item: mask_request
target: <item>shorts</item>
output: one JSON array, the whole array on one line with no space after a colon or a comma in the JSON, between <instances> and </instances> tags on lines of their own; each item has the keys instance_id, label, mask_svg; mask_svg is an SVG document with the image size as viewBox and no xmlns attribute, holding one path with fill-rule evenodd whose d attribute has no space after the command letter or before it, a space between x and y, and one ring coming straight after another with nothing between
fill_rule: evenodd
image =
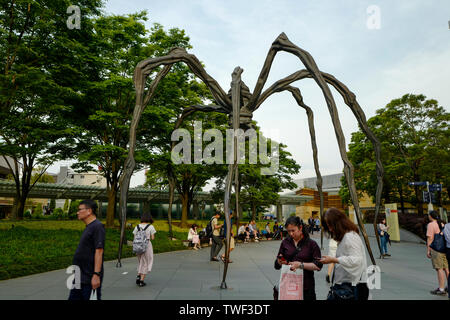
<instances>
[{"instance_id":1,"label":"shorts","mask_svg":"<svg viewBox=\"0 0 450 320\"><path fill-rule=\"evenodd\" d=\"M443 253L438 252L432 249L430 249L431 251L431 257L432 265L434 269L448 269L448 262L445 254Z\"/></svg>"}]
</instances>

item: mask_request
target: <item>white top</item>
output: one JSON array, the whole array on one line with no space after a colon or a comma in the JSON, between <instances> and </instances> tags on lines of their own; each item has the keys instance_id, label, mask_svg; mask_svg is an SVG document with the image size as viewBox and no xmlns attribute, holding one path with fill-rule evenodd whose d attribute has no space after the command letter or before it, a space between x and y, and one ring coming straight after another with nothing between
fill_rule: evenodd
<instances>
[{"instance_id":1,"label":"white top","mask_svg":"<svg viewBox=\"0 0 450 320\"><path fill-rule=\"evenodd\" d=\"M330 238L329 243L329 250L328 255L332 257L336 257L336 252L338 244L334 239Z\"/></svg>"},{"instance_id":2,"label":"white top","mask_svg":"<svg viewBox=\"0 0 450 320\"><path fill-rule=\"evenodd\" d=\"M388 227L384 224L383 223L379 223L378 226L378 227L381 231L386 232L388 231Z\"/></svg>"},{"instance_id":3,"label":"white top","mask_svg":"<svg viewBox=\"0 0 450 320\"><path fill-rule=\"evenodd\" d=\"M192 240L194 235L197 235L197 232L192 228L191 227L188 233L188 240Z\"/></svg>"},{"instance_id":4,"label":"white top","mask_svg":"<svg viewBox=\"0 0 450 320\"><path fill-rule=\"evenodd\" d=\"M148 239L151 240L151 235L153 235L157 232L156 231L153 225L150 225L145 231ZM142 230L148 225L146 224L141 223L140 225L139 223L139 228ZM136 235L137 231L137 226L136 226L133 231L133 234Z\"/></svg>"},{"instance_id":5,"label":"white top","mask_svg":"<svg viewBox=\"0 0 450 320\"><path fill-rule=\"evenodd\" d=\"M334 283L341 284L345 282L351 282L353 286L360 282L367 282L367 265L364 245L360 237L356 232L352 231L345 234L341 242L339 242L336 252L336 258L338 259L339 263L335 265L334 278Z\"/></svg>"},{"instance_id":6,"label":"white top","mask_svg":"<svg viewBox=\"0 0 450 320\"><path fill-rule=\"evenodd\" d=\"M238 230L238 234L242 234L245 233L245 227L242 225Z\"/></svg>"}]
</instances>

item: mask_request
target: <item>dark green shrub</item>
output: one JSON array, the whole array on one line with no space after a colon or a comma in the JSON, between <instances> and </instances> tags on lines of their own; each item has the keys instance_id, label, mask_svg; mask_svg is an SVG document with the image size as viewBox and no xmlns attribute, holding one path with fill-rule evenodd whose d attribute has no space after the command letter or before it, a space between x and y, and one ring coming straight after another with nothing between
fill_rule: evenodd
<instances>
[{"instance_id":1,"label":"dark green shrub","mask_svg":"<svg viewBox=\"0 0 450 320\"><path fill-rule=\"evenodd\" d=\"M54 209L54 210L51 216L51 217L56 220L61 220L63 217L64 213L62 208L58 208Z\"/></svg>"},{"instance_id":2,"label":"dark green shrub","mask_svg":"<svg viewBox=\"0 0 450 320\"><path fill-rule=\"evenodd\" d=\"M72 200L70 204L69 210L68 213L68 217L70 220L74 220L77 219L77 213L79 205L82 200Z\"/></svg>"}]
</instances>

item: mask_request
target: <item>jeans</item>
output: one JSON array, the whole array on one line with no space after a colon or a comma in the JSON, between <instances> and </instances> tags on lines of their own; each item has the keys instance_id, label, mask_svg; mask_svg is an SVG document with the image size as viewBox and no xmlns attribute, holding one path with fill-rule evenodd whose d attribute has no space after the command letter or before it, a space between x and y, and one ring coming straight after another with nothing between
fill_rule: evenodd
<instances>
[{"instance_id":1,"label":"jeans","mask_svg":"<svg viewBox=\"0 0 450 320\"><path fill-rule=\"evenodd\" d=\"M381 252L382 254L386 254L388 253L387 248L387 237L385 236L380 236L381 248Z\"/></svg>"},{"instance_id":2,"label":"jeans","mask_svg":"<svg viewBox=\"0 0 450 320\"><path fill-rule=\"evenodd\" d=\"M90 284L81 284L81 289L71 289L70 292L68 300L83 300L87 301L89 300L91 295L92 287ZM97 296L97 300L101 300L101 285L100 287L96 289Z\"/></svg>"}]
</instances>

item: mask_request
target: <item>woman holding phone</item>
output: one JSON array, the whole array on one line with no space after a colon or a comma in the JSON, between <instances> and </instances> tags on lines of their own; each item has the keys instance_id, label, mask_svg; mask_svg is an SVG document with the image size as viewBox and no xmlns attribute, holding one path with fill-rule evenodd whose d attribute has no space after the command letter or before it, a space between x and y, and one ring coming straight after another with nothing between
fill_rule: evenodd
<instances>
[{"instance_id":1,"label":"woman holding phone","mask_svg":"<svg viewBox=\"0 0 450 320\"><path fill-rule=\"evenodd\" d=\"M291 266L291 270L294 271L298 268L303 269L303 296L304 300L316 300L315 288L314 271L320 271L322 267L320 249L317 243L309 237L308 229L300 218L296 216L294 217L289 217L286 222L285 225L288 235L282 242L274 264L275 269L279 270L283 264L287 264ZM274 289L274 298L277 299L278 289L277 285Z\"/></svg>"}]
</instances>

